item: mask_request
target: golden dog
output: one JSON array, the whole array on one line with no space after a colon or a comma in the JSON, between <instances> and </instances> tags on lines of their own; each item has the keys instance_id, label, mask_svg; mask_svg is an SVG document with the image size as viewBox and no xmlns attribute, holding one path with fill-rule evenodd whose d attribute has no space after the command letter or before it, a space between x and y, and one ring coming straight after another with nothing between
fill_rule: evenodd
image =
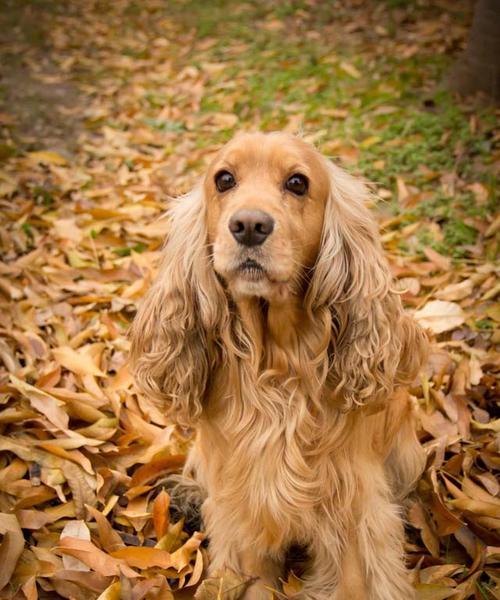
<instances>
[{"instance_id":1,"label":"golden dog","mask_svg":"<svg viewBox=\"0 0 500 600\"><path fill-rule=\"evenodd\" d=\"M158 276L140 308L132 328L132 356L139 385L166 409L174 421L196 427L197 435L185 469L186 485L197 485L203 502L202 511L210 541L211 572L227 568L256 579L244 594L246 599L267 598L278 587L288 549L299 545L307 550L309 561L299 597L305 600L406 600L413 596L403 562L403 524L398 503L422 472L422 452L415 435L405 386L414 380L425 356L426 337L413 320L404 313L399 295L394 290L374 220L365 205L370 196L364 184L337 167L304 141L284 133L240 134L219 151L199 186L174 202L170 210L171 226Z\"/></svg>"}]
</instances>

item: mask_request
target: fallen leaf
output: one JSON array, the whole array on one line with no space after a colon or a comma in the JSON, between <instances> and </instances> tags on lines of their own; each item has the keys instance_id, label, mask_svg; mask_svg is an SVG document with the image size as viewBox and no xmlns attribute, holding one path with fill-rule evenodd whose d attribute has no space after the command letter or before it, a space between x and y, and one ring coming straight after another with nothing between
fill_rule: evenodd
<instances>
[{"instance_id":1,"label":"fallen leaf","mask_svg":"<svg viewBox=\"0 0 500 600\"><path fill-rule=\"evenodd\" d=\"M474 285L471 279L467 279L459 283L449 285L442 289L437 291L435 295L437 299L449 301L460 300L469 296L473 292Z\"/></svg>"},{"instance_id":2,"label":"fallen leaf","mask_svg":"<svg viewBox=\"0 0 500 600\"><path fill-rule=\"evenodd\" d=\"M414 318L419 322L422 327L430 329L435 333L440 333L454 329L463 324L465 320L465 316L461 307L456 303L439 300L435 300L427 303L422 309L418 310L414 313Z\"/></svg>"},{"instance_id":3,"label":"fallen leaf","mask_svg":"<svg viewBox=\"0 0 500 600\"><path fill-rule=\"evenodd\" d=\"M63 166L67 164L67 160L63 156L56 152L50 151L36 151L27 153L27 157L32 161L37 162L48 164L59 165Z\"/></svg>"},{"instance_id":4,"label":"fallen leaf","mask_svg":"<svg viewBox=\"0 0 500 600\"><path fill-rule=\"evenodd\" d=\"M439 556L439 541L433 527L431 527L429 519L422 506L419 502L414 502L411 507L408 513L408 517L412 525L421 531L423 541L430 553L435 557Z\"/></svg>"},{"instance_id":5,"label":"fallen leaf","mask_svg":"<svg viewBox=\"0 0 500 600\"><path fill-rule=\"evenodd\" d=\"M0 563L2 566L0 573L0 590L2 590L9 582L24 548L24 538L16 516L4 513L0 513L0 534L4 535L0 547Z\"/></svg>"},{"instance_id":6,"label":"fallen leaf","mask_svg":"<svg viewBox=\"0 0 500 600\"><path fill-rule=\"evenodd\" d=\"M436 584L426 584L420 583L415 586L416 591L417 595L417 600L444 600L451 597L456 594L454 589L447 586Z\"/></svg>"},{"instance_id":7,"label":"fallen leaf","mask_svg":"<svg viewBox=\"0 0 500 600\"><path fill-rule=\"evenodd\" d=\"M283 586L283 591L287 598L293 598L297 596L302 590L304 584L298 577L297 578L293 572L289 574L287 581L283 581L282 588Z\"/></svg>"},{"instance_id":8,"label":"fallen leaf","mask_svg":"<svg viewBox=\"0 0 500 600\"><path fill-rule=\"evenodd\" d=\"M90 532L84 521L80 520L76 520L67 522L60 535L61 540L68 537L72 538L76 538L88 541L91 539ZM81 561L69 555L63 555L62 560L65 569L80 571L90 571L89 567Z\"/></svg>"},{"instance_id":9,"label":"fallen leaf","mask_svg":"<svg viewBox=\"0 0 500 600\"><path fill-rule=\"evenodd\" d=\"M89 541L77 538L68 537L59 540L59 545L55 547L55 552L65 555L73 556L98 573L106 576L123 574L132 578L137 577L137 573L128 567L124 561L115 558L105 553Z\"/></svg>"},{"instance_id":10,"label":"fallen leaf","mask_svg":"<svg viewBox=\"0 0 500 600\"><path fill-rule=\"evenodd\" d=\"M248 577L244 577L229 570L214 573L213 576L206 578L198 588L194 596L196 600L227 600L237 600L241 597L248 586L253 581Z\"/></svg>"},{"instance_id":11,"label":"fallen leaf","mask_svg":"<svg viewBox=\"0 0 500 600\"><path fill-rule=\"evenodd\" d=\"M173 566L171 555L167 552L158 548L144 547L124 547L109 553L112 557L123 560L131 567L136 567L140 569L146 569L154 567L159 567L163 569L166 569Z\"/></svg>"},{"instance_id":12,"label":"fallen leaf","mask_svg":"<svg viewBox=\"0 0 500 600\"><path fill-rule=\"evenodd\" d=\"M451 267L451 260L447 257L440 254L431 247L424 247L423 251L427 258L433 263L440 269L444 271L449 271Z\"/></svg>"},{"instance_id":13,"label":"fallen leaf","mask_svg":"<svg viewBox=\"0 0 500 600\"><path fill-rule=\"evenodd\" d=\"M356 67L355 67L351 64L345 61L341 61L338 66L346 73L350 76L358 80L361 76L361 74Z\"/></svg>"},{"instance_id":14,"label":"fallen leaf","mask_svg":"<svg viewBox=\"0 0 500 600\"><path fill-rule=\"evenodd\" d=\"M52 352L56 360L65 368L79 375L92 375L102 377L106 377L107 375L97 367L92 357L89 355L81 351L79 352L74 350L68 346L61 346L63 347L53 348Z\"/></svg>"},{"instance_id":15,"label":"fallen leaf","mask_svg":"<svg viewBox=\"0 0 500 600\"><path fill-rule=\"evenodd\" d=\"M167 533L169 524L169 515L170 497L163 489L153 502L153 522L157 540L159 540Z\"/></svg>"}]
</instances>

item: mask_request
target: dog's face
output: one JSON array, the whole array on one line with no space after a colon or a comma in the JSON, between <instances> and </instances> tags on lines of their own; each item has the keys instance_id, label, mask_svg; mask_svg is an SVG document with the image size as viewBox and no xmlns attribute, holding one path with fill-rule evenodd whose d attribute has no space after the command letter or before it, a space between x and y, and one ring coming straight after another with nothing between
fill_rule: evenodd
<instances>
[{"instance_id":1,"label":"dog's face","mask_svg":"<svg viewBox=\"0 0 500 600\"><path fill-rule=\"evenodd\" d=\"M258 296L271 300L284 299L300 285L300 280L305 270L314 264L320 244L324 212L329 190L329 179L324 160L316 150L303 141L284 133L264 134L259 133L239 135L220 150L210 166L204 181L204 194L206 201L208 235L215 271L223 278L234 297Z\"/></svg>"}]
</instances>

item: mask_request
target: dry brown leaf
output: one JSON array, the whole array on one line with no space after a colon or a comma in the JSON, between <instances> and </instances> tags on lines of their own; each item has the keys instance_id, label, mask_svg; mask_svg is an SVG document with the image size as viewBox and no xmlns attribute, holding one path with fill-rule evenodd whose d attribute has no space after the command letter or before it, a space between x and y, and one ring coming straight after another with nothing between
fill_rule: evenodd
<instances>
[{"instance_id":1,"label":"dry brown leaf","mask_svg":"<svg viewBox=\"0 0 500 600\"><path fill-rule=\"evenodd\" d=\"M461 307L455 303L439 300L435 300L429 302L421 309L414 313L414 318L419 322L422 327L430 329L436 334L451 330L456 328L463 324L465 320L465 315Z\"/></svg>"},{"instance_id":2,"label":"dry brown leaf","mask_svg":"<svg viewBox=\"0 0 500 600\"><path fill-rule=\"evenodd\" d=\"M439 556L439 540L435 532L433 527L431 527L430 522L422 506L419 502L414 502L409 510L408 515L409 520L412 525L421 531L422 539L430 553L435 557Z\"/></svg>"},{"instance_id":3,"label":"dry brown leaf","mask_svg":"<svg viewBox=\"0 0 500 600\"><path fill-rule=\"evenodd\" d=\"M74 219L58 219L53 222L53 228L57 236L62 239L69 240L77 244L80 243L84 236L84 232L77 226Z\"/></svg>"},{"instance_id":4,"label":"dry brown leaf","mask_svg":"<svg viewBox=\"0 0 500 600\"><path fill-rule=\"evenodd\" d=\"M220 600L224 597L224 600L237 600L241 597L248 586L252 579L243 577L227 569L226 571L214 573L213 576L206 578L198 588L195 594L196 600Z\"/></svg>"},{"instance_id":5,"label":"dry brown leaf","mask_svg":"<svg viewBox=\"0 0 500 600\"><path fill-rule=\"evenodd\" d=\"M120 536L113 528L105 516L91 505L85 505L88 512L96 521L98 528L99 540L104 550L111 553L124 547L125 545Z\"/></svg>"},{"instance_id":6,"label":"dry brown leaf","mask_svg":"<svg viewBox=\"0 0 500 600\"><path fill-rule=\"evenodd\" d=\"M121 591L121 586L120 581L116 581L103 591L99 596L97 600L122 600Z\"/></svg>"},{"instance_id":7,"label":"dry brown leaf","mask_svg":"<svg viewBox=\"0 0 500 600\"><path fill-rule=\"evenodd\" d=\"M191 587L198 584L201 578L203 573L204 567L203 555L199 548L197 549L195 562L191 576L189 580L184 587Z\"/></svg>"},{"instance_id":8,"label":"dry brown leaf","mask_svg":"<svg viewBox=\"0 0 500 600\"><path fill-rule=\"evenodd\" d=\"M77 465L68 461L61 462L61 468L67 481L72 493L76 516L80 518L85 517L85 505L95 505L97 501L95 491L96 483L94 478L90 476L82 469Z\"/></svg>"},{"instance_id":9,"label":"dry brown leaf","mask_svg":"<svg viewBox=\"0 0 500 600\"><path fill-rule=\"evenodd\" d=\"M485 502L481 500L475 500L468 498L457 498L448 502L455 508L467 511L481 515L492 517L500 520L500 506L496 504Z\"/></svg>"},{"instance_id":10,"label":"dry brown leaf","mask_svg":"<svg viewBox=\"0 0 500 600\"><path fill-rule=\"evenodd\" d=\"M425 584L421 583L416 585L415 587L417 595L417 600L444 600L453 596L455 593L454 589L448 586L441 585L437 584Z\"/></svg>"},{"instance_id":11,"label":"dry brown leaf","mask_svg":"<svg viewBox=\"0 0 500 600\"><path fill-rule=\"evenodd\" d=\"M2 567L0 571L0 591L8 584L24 548L24 538L19 523L14 515L4 513L0 513L0 534L4 535L0 547L0 563Z\"/></svg>"},{"instance_id":12,"label":"dry brown leaf","mask_svg":"<svg viewBox=\"0 0 500 600\"><path fill-rule=\"evenodd\" d=\"M449 301L461 300L469 296L472 292L474 287L474 283L471 279L467 279L459 283L449 285L442 289L437 291L435 295L437 299Z\"/></svg>"},{"instance_id":13,"label":"dry brown leaf","mask_svg":"<svg viewBox=\"0 0 500 600\"><path fill-rule=\"evenodd\" d=\"M361 76L361 74L357 68L352 65L352 64L345 61L341 61L338 66L346 73L352 77L358 80Z\"/></svg>"},{"instance_id":14,"label":"dry brown leaf","mask_svg":"<svg viewBox=\"0 0 500 600\"><path fill-rule=\"evenodd\" d=\"M125 562L117 559L107 554L102 551L89 541L71 537L67 537L60 540L58 546L54 549L59 554L72 556L80 560L98 574L106 576L123 574L132 578L137 577L137 573L128 567Z\"/></svg>"},{"instance_id":15,"label":"dry brown leaf","mask_svg":"<svg viewBox=\"0 0 500 600\"><path fill-rule=\"evenodd\" d=\"M289 574L287 581L283 581L282 588L283 586L283 591L287 598L293 598L297 596L302 591L303 583L293 572Z\"/></svg>"},{"instance_id":16,"label":"dry brown leaf","mask_svg":"<svg viewBox=\"0 0 500 600\"><path fill-rule=\"evenodd\" d=\"M159 540L167 533L169 524L169 515L170 497L163 489L153 502L153 521L157 540Z\"/></svg>"},{"instance_id":17,"label":"dry brown leaf","mask_svg":"<svg viewBox=\"0 0 500 600\"><path fill-rule=\"evenodd\" d=\"M449 271L451 267L451 262L450 258L444 256L433 249L429 247L425 247L423 251L429 260L441 270L445 271Z\"/></svg>"},{"instance_id":18,"label":"dry brown leaf","mask_svg":"<svg viewBox=\"0 0 500 600\"><path fill-rule=\"evenodd\" d=\"M195 532L182 546L171 555L172 566L180 571L186 567L192 559L193 555L198 549L205 536L203 533Z\"/></svg>"},{"instance_id":19,"label":"dry brown leaf","mask_svg":"<svg viewBox=\"0 0 500 600\"><path fill-rule=\"evenodd\" d=\"M76 520L74 521L69 521L64 527L60 535L60 540L67 538L77 538L82 540L91 541L90 531L84 521L80 520ZM84 563L75 557L68 555L63 555L62 557L64 568L67 569L79 571L90 571L90 568Z\"/></svg>"},{"instance_id":20,"label":"dry brown leaf","mask_svg":"<svg viewBox=\"0 0 500 600\"><path fill-rule=\"evenodd\" d=\"M53 348L52 352L56 360L65 368L79 375L92 375L101 377L105 377L107 376L95 363L92 357L82 351L76 351L68 346L63 346L58 348Z\"/></svg>"},{"instance_id":21,"label":"dry brown leaf","mask_svg":"<svg viewBox=\"0 0 500 600\"><path fill-rule=\"evenodd\" d=\"M11 374L10 379L12 386L28 398L32 406L43 415L55 426L63 431L68 429L69 419L64 407L64 403L58 400L46 392L38 389L12 375Z\"/></svg>"}]
</instances>

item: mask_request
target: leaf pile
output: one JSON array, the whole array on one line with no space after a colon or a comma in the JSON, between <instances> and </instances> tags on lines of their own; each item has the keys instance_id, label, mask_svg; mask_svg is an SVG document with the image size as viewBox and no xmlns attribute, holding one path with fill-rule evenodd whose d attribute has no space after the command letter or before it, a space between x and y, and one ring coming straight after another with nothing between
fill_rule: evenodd
<instances>
[{"instance_id":1,"label":"leaf pile","mask_svg":"<svg viewBox=\"0 0 500 600\"><path fill-rule=\"evenodd\" d=\"M191 435L168 424L162 412L136 390L126 364L129 345L126 334L140 299L152 281L168 222L160 218L170 195L184 191L194 183L215 150L241 128L300 130L325 153L373 181L380 200L374 208L379 219L387 255L406 305L432 334L434 343L427 368L412 392L429 465L408 505L408 562L421 600L492 600L500 593L500 521L498 376L500 332L498 246L499 221L494 197L500 157L494 110L457 102L436 85L464 41L470 15L465 2L346 2L335 4L307 1L240 3L158 0L92 1L84 3L6 3L36 24L38 35L12 36L4 47L8 61L23 57L25 95L51 85L51 99L70 87L80 100L72 112L66 104L54 105L50 123L73 119L76 150L26 134L23 109L36 113L36 105L6 104L1 108L0 173L0 518L0 597L18 600L43 598L159 600L188 597L203 579L207 562L202 533L190 533L170 515L165 478L182 467ZM237 598L248 583L230 572L199 585L199 598ZM291 597L300 590L300 581L290 573L278 597Z\"/></svg>"}]
</instances>

